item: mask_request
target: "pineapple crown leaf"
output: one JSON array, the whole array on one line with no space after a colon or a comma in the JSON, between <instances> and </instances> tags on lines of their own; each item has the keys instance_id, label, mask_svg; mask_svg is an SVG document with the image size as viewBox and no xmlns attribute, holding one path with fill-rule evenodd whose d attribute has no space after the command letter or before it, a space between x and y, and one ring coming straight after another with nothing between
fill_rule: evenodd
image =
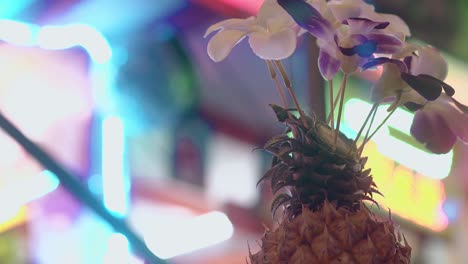
<instances>
[{"instance_id":1,"label":"pineapple crown leaf","mask_svg":"<svg viewBox=\"0 0 468 264\"><path fill-rule=\"evenodd\" d=\"M289 202L293 199L293 196L289 194L285 193L280 193L282 194L277 195L273 201L271 205L271 211L272 217L274 220L276 213L276 211L283 205Z\"/></svg>"},{"instance_id":2,"label":"pineapple crown leaf","mask_svg":"<svg viewBox=\"0 0 468 264\"><path fill-rule=\"evenodd\" d=\"M337 148L332 147L330 128L322 122L310 122L307 126L297 118L289 113L289 110L276 105L271 105L279 120L288 127L282 134L272 137L262 148L273 155L272 166L258 182L269 181L272 193L277 196L272 205L273 217L280 206L286 206L286 214L291 218L300 213L304 204L310 209L317 210L325 200L334 201L337 207L358 208L363 200L367 200L377 204L373 197L374 193L380 194L372 178L370 169L363 169L367 159L356 156L356 144L342 134L338 135L339 143ZM291 191L293 195L281 193L281 189ZM305 117L310 120L314 118Z\"/></svg>"}]
</instances>

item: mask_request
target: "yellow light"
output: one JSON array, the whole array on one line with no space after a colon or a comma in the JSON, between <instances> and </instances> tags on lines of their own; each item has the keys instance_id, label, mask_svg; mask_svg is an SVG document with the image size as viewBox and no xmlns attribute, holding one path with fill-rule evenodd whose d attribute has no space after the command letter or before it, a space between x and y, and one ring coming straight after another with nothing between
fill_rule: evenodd
<instances>
[{"instance_id":1,"label":"yellow light","mask_svg":"<svg viewBox=\"0 0 468 264\"><path fill-rule=\"evenodd\" d=\"M374 197L382 208L390 208L393 213L416 224L437 232L446 229L448 225L448 218L441 208L445 199L445 193L444 186L441 180L436 179L432 179L417 173L407 167L397 164L392 160L379 153L376 143L369 141L362 155L368 157L367 168L371 168L374 180L384 197L378 195Z\"/></svg>"},{"instance_id":2,"label":"yellow light","mask_svg":"<svg viewBox=\"0 0 468 264\"><path fill-rule=\"evenodd\" d=\"M27 210L26 206L23 206L19 208L15 215L14 213L11 218L7 220L0 223L0 232L3 232L7 230L17 226L25 222L27 218Z\"/></svg>"}]
</instances>

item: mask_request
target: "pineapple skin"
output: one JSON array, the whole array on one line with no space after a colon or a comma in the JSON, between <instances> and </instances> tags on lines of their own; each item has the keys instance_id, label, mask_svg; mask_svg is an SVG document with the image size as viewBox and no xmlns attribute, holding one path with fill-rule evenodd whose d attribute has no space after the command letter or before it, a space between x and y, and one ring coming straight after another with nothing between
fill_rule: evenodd
<instances>
[{"instance_id":1,"label":"pineapple skin","mask_svg":"<svg viewBox=\"0 0 468 264\"><path fill-rule=\"evenodd\" d=\"M359 209L351 211L344 207L337 207L335 203L326 201L319 210L313 211L304 206L302 213L291 219L284 219L275 231L266 230L262 239L261 250L254 254L249 253L250 263L255 264L307 264L311 263L336 264L340 263L355 264L365 264L369 263L376 264L384 263L395 264L405 264L410 263L411 253L411 247L407 244L406 239L402 238L399 232L395 235L395 228L391 219L380 221L362 202Z\"/></svg>"}]
</instances>

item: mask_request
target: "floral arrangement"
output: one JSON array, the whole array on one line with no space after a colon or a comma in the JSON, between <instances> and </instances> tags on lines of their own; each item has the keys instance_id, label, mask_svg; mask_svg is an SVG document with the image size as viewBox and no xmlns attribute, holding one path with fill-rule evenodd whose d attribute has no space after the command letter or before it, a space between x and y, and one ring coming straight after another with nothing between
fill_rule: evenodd
<instances>
[{"instance_id":1,"label":"floral arrangement","mask_svg":"<svg viewBox=\"0 0 468 264\"><path fill-rule=\"evenodd\" d=\"M415 113L410 133L429 150L435 153L446 153L452 149L457 139L468 144L468 107L453 98L455 91L450 85L444 82L448 71L448 65L437 49L431 46L412 43L406 40L412 35L408 26L398 15L377 13L372 5L363 0L265 0L257 15L243 19L226 19L207 28L205 36L212 35L207 46L208 55L215 62L223 61L240 41L247 39L254 54L265 61L281 98L282 106L272 105L279 121L288 127L287 133L279 135L267 142L264 149L273 155L272 166L260 181L270 181L274 193L280 192L272 203L273 216L278 208L285 208L281 224L275 231L267 230L262 240L262 251L250 255L251 263L409 263L411 249L396 231L392 220L378 221L361 201L366 200L373 201L372 194L379 193L368 170L363 170L367 158L361 156L364 146L400 106ZM331 109L326 120L318 120L306 114L299 105L291 83L281 61L291 56L296 48L298 38L305 33L315 37L319 49L318 66L321 74L328 84ZM358 72L372 70L382 67L382 74L372 87L369 98L374 103L355 139L350 139L340 132L340 126L348 77ZM389 105L387 118L372 131L374 118L379 105ZM278 75L282 78L283 84L293 101L294 107L290 107ZM335 96L332 83L342 75L339 91ZM298 117L292 114L291 110L297 110ZM336 107L338 115L334 116Z\"/></svg>"}]
</instances>

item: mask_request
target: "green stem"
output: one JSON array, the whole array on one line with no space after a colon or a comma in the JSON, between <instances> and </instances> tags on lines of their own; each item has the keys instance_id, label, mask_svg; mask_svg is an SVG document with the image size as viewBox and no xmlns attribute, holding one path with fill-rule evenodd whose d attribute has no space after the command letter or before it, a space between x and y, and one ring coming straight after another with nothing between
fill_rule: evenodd
<instances>
[{"instance_id":1,"label":"green stem","mask_svg":"<svg viewBox=\"0 0 468 264\"><path fill-rule=\"evenodd\" d=\"M392 109L392 110L386 117L379 125L371 135L363 142L361 147L360 148L360 152L361 154L363 150L365 145L380 129L388 120L393 114L396 111L397 107L396 107Z\"/></svg>"},{"instance_id":2,"label":"green stem","mask_svg":"<svg viewBox=\"0 0 468 264\"><path fill-rule=\"evenodd\" d=\"M281 86L278 79L272 63L271 60L266 60L267 65L272 79L273 79L278 92L281 98L282 103L284 108L287 109L288 107L288 103L285 96Z\"/></svg>"},{"instance_id":3,"label":"green stem","mask_svg":"<svg viewBox=\"0 0 468 264\"><path fill-rule=\"evenodd\" d=\"M288 76L282 64L281 65L281 61L275 61L275 63L283 79L284 83L288 90L294 103L296 108L298 111L301 119L304 125L307 126L307 124L304 113L300 107L292 87L291 81L290 81Z\"/></svg>"},{"instance_id":4,"label":"green stem","mask_svg":"<svg viewBox=\"0 0 468 264\"><path fill-rule=\"evenodd\" d=\"M333 99L334 99L333 90L333 80L329 80L329 91L330 109L331 109L329 114L331 122L331 128L333 134L334 132L334 108L335 110ZM327 123L328 125L328 122Z\"/></svg>"},{"instance_id":5,"label":"green stem","mask_svg":"<svg viewBox=\"0 0 468 264\"><path fill-rule=\"evenodd\" d=\"M379 103L374 103L374 104L368 114L365 121L364 122L359 131L354 141L354 144L356 144L368 122L372 114L376 112L377 106L378 108ZM366 133L366 137L367 135L369 133ZM369 131L370 130L366 131L369 132Z\"/></svg>"},{"instance_id":6,"label":"green stem","mask_svg":"<svg viewBox=\"0 0 468 264\"><path fill-rule=\"evenodd\" d=\"M343 76L343 77L340 89L340 97L338 115L337 120L336 131L334 141L335 146L336 146L338 135L340 131L340 126L342 114L343 106L344 102L344 98L347 80L348 75L345 73Z\"/></svg>"}]
</instances>

